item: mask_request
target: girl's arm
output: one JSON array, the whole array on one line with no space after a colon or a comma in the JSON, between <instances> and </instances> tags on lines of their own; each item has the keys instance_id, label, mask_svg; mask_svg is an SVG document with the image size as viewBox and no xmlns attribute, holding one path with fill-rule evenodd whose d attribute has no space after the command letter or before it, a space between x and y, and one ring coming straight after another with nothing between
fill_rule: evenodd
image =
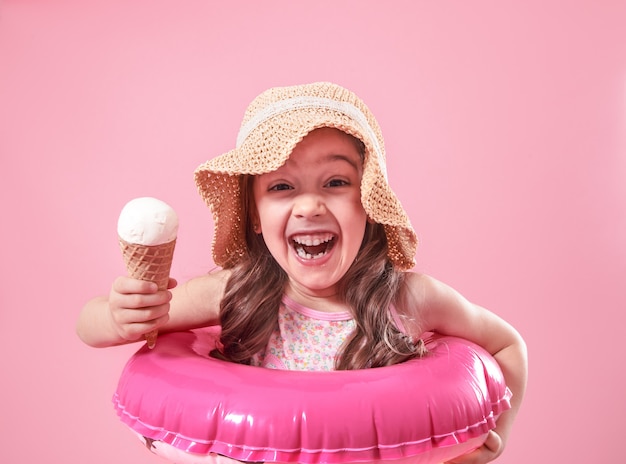
<instances>
[{"instance_id":1,"label":"girl's arm","mask_svg":"<svg viewBox=\"0 0 626 464\"><path fill-rule=\"evenodd\" d=\"M80 313L76 328L78 336L88 345L96 347L105 347L127 343L143 339L143 335L157 328L161 332L186 330L219 323L219 307L229 273L222 270L195 278L178 287L175 280L170 280L170 291L157 291L156 284L126 277L120 277L115 280L108 296L100 296L89 301Z\"/></svg>"},{"instance_id":2,"label":"girl's arm","mask_svg":"<svg viewBox=\"0 0 626 464\"><path fill-rule=\"evenodd\" d=\"M502 453L523 398L527 380L527 351L525 343L521 336L510 324L491 312L470 302L452 288L428 276L409 272L407 276L406 300L403 305L420 330L420 334L429 331L447 335L460 337L471 341L485 348L497 361L503 373L507 385L513 393L511 401L512 408L499 417L496 428L489 435L484 445L476 451L450 462L467 464L488 462L496 458Z\"/></svg>"}]
</instances>

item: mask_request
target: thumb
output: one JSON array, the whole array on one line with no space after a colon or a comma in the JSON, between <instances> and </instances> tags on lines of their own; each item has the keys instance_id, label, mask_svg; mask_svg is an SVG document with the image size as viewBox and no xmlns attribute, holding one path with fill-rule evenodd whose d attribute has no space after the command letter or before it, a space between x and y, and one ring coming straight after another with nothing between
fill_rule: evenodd
<instances>
[{"instance_id":1,"label":"thumb","mask_svg":"<svg viewBox=\"0 0 626 464\"><path fill-rule=\"evenodd\" d=\"M502 437L494 431L490 430L483 445L492 452L498 455L503 447Z\"/></svg>"}]
</instances>

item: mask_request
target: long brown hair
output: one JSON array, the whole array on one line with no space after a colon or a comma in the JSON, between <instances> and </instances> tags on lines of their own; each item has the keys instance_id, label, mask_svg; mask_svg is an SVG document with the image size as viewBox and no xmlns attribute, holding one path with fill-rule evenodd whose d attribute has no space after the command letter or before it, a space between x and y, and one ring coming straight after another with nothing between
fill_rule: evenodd
<instances>
[{"instance_id":1,"label":"long brown hair","mask_svg":"<svg viewBox=\"0 0 626 464\"><path fill-rule=\"evenodd\" d=\"M387 254L387 241L383 225L368 222L362 244L356 259L340 282L340 290L356 324L353 334L343 345L335 360L335 368L345 370L384 366L398 363L425 354L425 349L422 340L414 342L398 328L390 309L402 288L404 273L395 269ZM279 308L287 281L287 275L271 255L262 237L254 232L252 225L256 209L252 192L253 176L242 176L240 180L248 253L232 269L220 307L221 349L212 351L213 356L239 363L250 364L252 357L266 347L276 326ZM355 138L360 154L364 154L364 145Z\"/></svg>"},{"instance_id":2,"label":"long brown hair","mask_svg":"<svg viewBox=\"0 0 626 464\"><path fill-rule=\"evenodd\" d=\"M254 232L253 221L256 208L252 191L253 176L241 176L240 185L245 222L245 234L248 253L232 269L220 305L221 349L212 351L213 356L235 362L249 364L253 355L265 348L276 325L278 313L287 279L287 275L270 253L262 237Z\"/></svg>"},{"instance_id":3,"label":"long brown hair","mask_svg":"<svg viewBox=\"0 0 626 464\"><path fill-rule=\"evenodd\" d=\"M426 352L422 340L413 340L398 327L391 310L404 284L404 273L395 269L387 254L387 241L383 226L379 224L368 224L362 246L356 259L341 281L341 291L356 323L356 328L351 337L345 342L336 359L335 364L336 369L356 369L385 366L399 363L415 357L422 357Z\"/></svg>"}]
</instances>

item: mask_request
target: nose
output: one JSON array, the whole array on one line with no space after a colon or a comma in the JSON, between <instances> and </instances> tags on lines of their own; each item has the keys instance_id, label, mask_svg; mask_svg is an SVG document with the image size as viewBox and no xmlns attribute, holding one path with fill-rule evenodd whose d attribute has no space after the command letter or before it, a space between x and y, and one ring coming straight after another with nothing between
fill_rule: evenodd
<instances>
[{"instance_id":1,"label":"nose","mask_svg":"<svg viewBox=\"0 0 626 464\"><path fill-rule=\"evenodd\" d=\"M295 198L294 204L292 212L295 217L300 218L312 218L326 213L326 207L322 198L318 195L310 193L303 193Z\"/></svg>"}]
</instances>

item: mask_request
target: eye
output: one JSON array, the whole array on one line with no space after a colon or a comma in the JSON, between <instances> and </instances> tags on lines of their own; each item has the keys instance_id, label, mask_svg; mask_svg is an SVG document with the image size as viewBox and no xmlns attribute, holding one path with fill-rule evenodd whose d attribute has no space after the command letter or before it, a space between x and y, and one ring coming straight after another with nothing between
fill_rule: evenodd
<instances>
[{"instance_id":1,"label":"eye","mask_svg":"<svg viewBox=\"0 0 626 464\"><path fill-rule=\"evenodd\" d=\"M288 184L284 183L283 183L278 183L269 187L268 191L280 191L289 190L293 188Z\"/></svg>"},{"instance_id":2,"label":"eye","mask_svg":"<svg viewBox=\"0 0 626 464\"><path fill-rule=\"evenodd\" d=\"M340 187L349 185L351 184L347 181L342 179L331 179L326 185L329 187Z\"/></svg>"}]
</instances>

